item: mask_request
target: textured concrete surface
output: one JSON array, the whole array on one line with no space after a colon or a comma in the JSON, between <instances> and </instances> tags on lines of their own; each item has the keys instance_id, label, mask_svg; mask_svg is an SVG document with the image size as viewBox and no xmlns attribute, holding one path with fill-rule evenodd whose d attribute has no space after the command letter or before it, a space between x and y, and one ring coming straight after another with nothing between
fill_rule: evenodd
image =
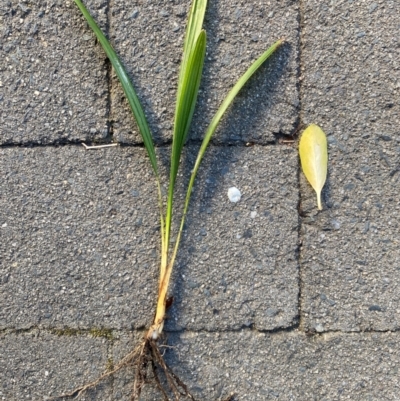
<instances>
[{"instance_id":1,"label":"textured concrete surface","mask_svg":"<svg viewBox=\"0 0 400 401\"><path fill-rule=\"evenodd\" d=\"M316 214L314 193L302 179L303 248L302 253L304 325L307 329L356 331L361 330L397 330L400 326L400 236L399 215L400 203L400 138L399 134L400 110L398 102L400 76L398 23L400 16L400 4L396 2L341 2L328 6L317 1L305 1L303 69L303 90L304 123L319 123L327 134L329 143L329 174L324 196L325 210Z\"/></svg>"},{"instance_id":2,"label":"textured concrete surface","mask_svg":"<svg viewBox=\"0 0 400 401\"><path fill-rule=\"evenodd\" d=\"M293 326L298 322L298 304L299 280L297 259L298 241L298 192L293 190L297 184L297 155L294 149L284 146L248 147L212 148L194 192L192 210L188 217L178 265L173 282L174 306L171 310L167 328L174 329L188 328L193 330L238 329L243 326L254 326L262 330ZM228 202L227 191L233 185L242 191L242 199L236 204Z\"/></svg>"},{"instance_id":3,"label":"textured concrete surface","mask_svg":"<svg viewBox=\"0 0 400 401\"><path fill-rule=\"evenodd\" d=\"M96 379L107 367L109 345L106 339L88 336L62 335L51 334L35 330L28 333L0 333L0 363L1 367L0 388L0 399L8 401L19 401L23 400L42 401L52 397L73 391L76 387ZM88 401L101 400L111 400L110 379L94 389L84 394L80 399Z\"/></svg>"},{"instance_id":4,"label":"textured concrete surface","mask_svg":"<svg viewBox=\"0 0 400 401\"><path fill-rule=\"evenodd\" d=\"M0 328L58 327L89 328L93 326L111 328L137 328L149 323L156 293L159 251L157 198L152 175L143 149L113 148L86 152L82 146L28 149L8 148L1 151L1 170L4 181L0 210L2 239L0 247L4 263L1 274ZM263 330L293 325L297 321L298 269L296 258L298 223L297 213L298 193L289 189L296 186L296 155L294 150L283 147L255 147L245 148L214 148L205 161L204 168L193 196L194 200L187 224L187 231L176 271L174 317L171 328L220 329L234 329L254 324ZM231 204L227 196L228 187L237 185L244 193L239 205ZM268 286L267 294L262 283Z\"/></svg>"},{"instance_id":5,"label":"textured concrete surface","mask_svg":"<svg viewBox=\"0 0 400 401\"><path fill-rule=\"evenodd\" d=\"M114 148L89 153L81 146L67 146L58 148L50 147L29 149L23 148L2 149L1 169L5 185L2 200L2 248L3 262L1 301L1 327L27 328L36 325L54 327L62 326L86 328L93 326L130 327L132 321L143 326L151 314L156 283L155 266L157 255L157 210L152 206L158 201L153 195L152 177L141 149L120 151Z\"/></svg>"},{"instance_id":6,"label":"textured concrete surface","mask_svg":"<svg viewBox=\"0 0 400 401\"><path fill-rule=\"evenodd\" d=\"M235 400L331 400L348 399L356 401L396 400L400 391L399 376L400 353L399 348L399 333L383 333L353 334L333 333L309 337L296 331L289 333L262 333L245 330L238 333L200 333L186 332L179 335L170 335L168 343L174 347L166 350L166 359L189 386L199 400L219 400L232 393L236 393ZM132 374L128 371L118 374L118 393L114 393L114 398L123 401L128 400L132 386ZM115 344L114 351L115 356L126 353L136 342L129 342L126 336L122 336ZM155 400L153 393L149 392L142 400Z\"/></svg>"},{"instance_id":7,"label":"textured concrete surface","mask_svg":"<svg viewBox=\"0 0 400 401\"><path fill-rule=\"evenodd\" d=\"M108 96L107 71L104 54L98 46L94 46L95 39L72 2L61 1L31 2L12 0L1 0L0 5L0 144L20 144L33 143L42 144L88 140L102 140L108 136L107 118ZM94 0L87 3L91 11L104 28L106 20L106 1Z\"/></svg>"},{"instance_id":8,"label":"textured concrete surface","mask_svg":"<svg viewBox=\"0 0 400 401\"><path fill-rule=\"evenodd\" d=\"M224 124L215 137L216 142L236 142L240 141L263 143L275 140L274 134L290 134L296 127L298 116L297 64L298 52L298 3L293 1L265 2L250 0L245 3L235 0L210 1L204 24L208 37L207 54L198 106L194 119L194 127L191 138L202 138L209 122L228 92L253 61L275 41L285 36L287 43L243 91L227 116ZM151 127L158 141L166 141L171 137L177 83L189 2L184 0L169 2L159 0L135 3L129 6L122 0L117 0L112 3L110 35L146 105ZM141 141L119 84L114 77L112 92L112 115L114 140L130 143Z\"/></svg>"},{"instance_id":9,"label":"textured concrete surface","mask_svg":"<svg viewBox=\"0 0 400 401\"><path fill-rule=\"evenodd\" d=\"M258 73L238 98L218 132L199 175L172 284L173 303L166 326L166 359L201 400L217 400L235 391L235 400L399 400L400 255L398 214L400 205L399 76L399 3L395 1L342 1L320 2L315 0L246 2L210 1L205 24L208 34L208 55L192 139L198 139L223 96L256 56L274 40L285 35L288 44ZM158 210L154 180L121 91L98 44L72 1L31 2L0 0L0 214L0 401L44 400L97 377L139 342L145 328L151 322L156 295L159 245ZM163 176L167 172L170 132L185 20L189 2L90 0L86 4L114 43L132 77L160 146L157 150ZM300 171L295 143L286 142L281 134L293 134L297 126L317 122L329 136L329 175L323 194L324 211L317 211L315 196ZM81 398L88 400L129 400L133 371L124 370ZM177 191L177 203L182 200L184 186L198 144L189 142ZM128 145L85 152L80 141L121 141ZM244 194L239 204L230 204L226 191L234 185ZM161 399L149 388L142 400Z\"/></svg>"}]
</instances>

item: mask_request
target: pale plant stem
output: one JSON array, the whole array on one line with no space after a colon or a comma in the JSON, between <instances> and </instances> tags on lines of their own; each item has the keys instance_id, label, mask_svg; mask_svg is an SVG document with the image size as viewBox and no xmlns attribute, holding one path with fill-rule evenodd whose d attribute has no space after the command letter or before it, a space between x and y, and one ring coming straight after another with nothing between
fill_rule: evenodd
<instances>
[{"instance_id":1,"label":"pale plant stem","mask_svg":"<svg viewBox=\"0 0 400 401\"><path fill-rule=\"evenodd\" d=\"M147 334L147 339L157 340L162 332L164 324L166 308L166 301L169 281L171 276L172 269L169 264L164 271L164 275L160 277L160 283L157 302L156 312L153 325L150 328Z\"/></svg>"},{"instance_id":2,"label":"pale plant stem","mask_svg":"<svg viewBox=\"0 0 400 401\"><path fill-rule=\"evenodd\" d=\"M166 309L166 302L169 284L180 243L184 225L190 200L192 190L197 172L201 159L200 157L196 162L195 167L192 172L185 200L184 208L179 230L171 259L160 275L160 283L157 304L156 313L153 325L151 327L147 335L148 338L157 339L160 335L163 329Z\"/></svg>"},{"instance_id":3,"label":"pale plant stem","mask_svg":"<svg viewBox=\"0 0 400 401\"><path fill-rule=\"evenodd\" d=\"M166 215L165 220L164 243L165 249L164 248L165 253L165 257L166 255L167 257L169 248L170 240L171 227L173 211L173 197L175 180L171 175L170 180L170 182L168 190L167 205ZM165 260L165 267L167 264L167 260Z\"/></svg>"},{"instance_id":4,"label":"pale plant stem","mask_svg":"<svg viewBox=\"0 0 400 401\"><path fill-rule=\"evenodd\" d=\"M167 210L165 220L163 216L163 205L161 187L159 180L157 180L159 197L160 216L161 226L161 253L160 276L156 311L153 323L148 332L146 338L156 340L162 332L165 316L167 291L171 273L168 262L168 254L170 238L170 230L172 214L172 203L169 196L167 202Z\"/></svg>"},{"instance_id":5,"label":"pale plant stem","mask_svg":"<svg viewBox=\"0 0 400 401\"><path fill-rule=\"evenodd\" d=\"M165 234L166 230L164 217L163 210L163 199L162 195L161 186L159 179L157 177L157 183L159 203L160 215L160 220L161 228L160 226L161 240L161 254L160 277L160 281L161 283L161 278L165 274L165 270L167 265L168 251L168 246L166 242Z\"/></svg>"},{"instance_id":6,"label":"pale plant stem","mask_svg":"<svg viewBox=\"0 0 400 401\"><path fill-rule=\"evenodd\" d=\"M175 245L170 262L169 263L169 268L172 270L173 267L175 262L180 242L187 213L190 200L191 194L195 179L197 171L197 169L194 169L191 176L188 188L186 195L183 213Z\"/></svg>"}]
</instances>

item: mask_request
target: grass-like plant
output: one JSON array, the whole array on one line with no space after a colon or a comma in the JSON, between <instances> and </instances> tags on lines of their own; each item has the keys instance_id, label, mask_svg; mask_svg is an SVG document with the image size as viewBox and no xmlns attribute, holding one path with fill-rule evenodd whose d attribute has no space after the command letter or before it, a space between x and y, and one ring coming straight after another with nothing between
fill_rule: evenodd
<instances>
[{"instance_id":1,"label":"grass-like plant","mask_svg":"<svg viewBox=\"0 0 400 401\"><path fill-rule=\"evenodd\" d=\"M159 290L154 320L147 332L142 343L118 363L113 370L106 373L94 382L75 390L72 394L77 394L96 384L101 380L126 365L134 363L136 369L132 396L132 400L137 400L148 375L152 371L154 382L162 394L165 400L169 400L171 394L176 401L182 396L194 399L185 386L164 361L157 344L162 334L165 321L168 289L181 238L185 220L195 179L200 165L211 138L225 112L231 104L240 90L261 65L268 59L284 41L279 39L253 63L233 87L224 100L207 128L191 174L183 207L183 212L174 246L171 245L171 230L173 211L174 190L183 148L189 132L199 90L206 50L206 32L202 27L207 4L207 0L193 0L189 14L178 84L174 123L170 164L169 187L166 202L166 210L164 214L164 203L155 149L151 133L141 104L123 65L113 48L84 5L81 0L74 0L106 53L122 86L137 124L153 170L158 192L161 229L161 248ZM164 379L157 372L161 369Z\"/></svg>"}]
</instances>

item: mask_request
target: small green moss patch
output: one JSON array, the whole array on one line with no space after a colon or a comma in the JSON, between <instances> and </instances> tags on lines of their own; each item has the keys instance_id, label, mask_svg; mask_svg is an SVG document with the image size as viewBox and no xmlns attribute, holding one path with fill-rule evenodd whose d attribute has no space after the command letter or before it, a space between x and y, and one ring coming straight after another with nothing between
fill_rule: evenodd
<instances>
[{"instance_id":1,"label":"small green moss patch","mask_svg":"<svg viewBox=\"0 0 400 401\"><path fill-rule=\"evenodd\" d=\"M61 336L75 336L79 334L79 330L70 328L66 327L68 328L58 329L52 329L51 332L56 335Z\"/></svg>"},{"instance_id":2,"label":"small green moss patch","mask_svg":"<svg viewBox=\"0 0 400 401\"><path fill-rule=\"evenodd\" d=\"M93 328L89 330L89 334L93 337L98 338L98 337L105 338L109 340L112 340L113 338L112 330L111 329L99 328Z\"/></svg>"}]
</instances>

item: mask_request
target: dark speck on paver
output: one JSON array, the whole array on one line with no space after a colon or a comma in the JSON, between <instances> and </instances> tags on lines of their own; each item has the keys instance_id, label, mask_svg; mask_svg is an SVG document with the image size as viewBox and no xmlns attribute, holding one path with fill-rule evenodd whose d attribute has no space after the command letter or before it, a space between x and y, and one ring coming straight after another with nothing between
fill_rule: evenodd
<instances>
[{"instance_id":1,"label":"dark speck on paver","mask_svg":"<svg viewBox=\"0 0 400 401\"><path fill-rule=\"evenodd\" d=\"M179 17L183 17L186 16L186 10L184 6L180 6L179 8L179 5L175 12L175 15Z\"/></svg>"},{"instance_id":2,"label":"dark speck on paver","mask_svg":"<svg viewBox=\"0 0 400 401\"><path fill-rule=\"evenodd\" d=\"M269 390L269 393L273 396L277 398L279 398L279 393L273 390Z\"/></svg>"},{"instance_id":3,"label":"dark speck on paver","mask_svg":"<svg viewBox=\"0 0 400 401\"><path fill-rule=\"evenodd\" d=\"M345 190L347 191L351 191L353 188L354 190L355 184L351 183L348 184L347 183L344 187Z\"/></svg>"},{"instance_id":4,"label":"dark speck on paver","mask_svg":"<svg viewBox=\"0 0 400 401\"><path fill-rule=\"evenodd\" d=\"M381 312L382 310L382 308L378 305L372 305L370 306L369 306L368 310L370 311L374 311Z\"/></svg>"},{"instance_id":5,"label":"dark speck on paver","mask_svg":"<svg viewBox=\"0 0 400 401\"><path fill-rule=\"evenodd\" d=\"M133 11L129 17L131 19L133 19L137 18L139 14L139 10L136 9L134 10Z\"/></svg>"},{"instance_id":6,"label":"dark speck on paver","mask_svg":"<svg viewBox=\"0 0 400 401\"><path fill-rule=\"evenodd\" d=\"M250 229L246 229L244 233L243 234L243 238L244 238L248 239L252 237L252 230Z\"/></svg>"},{"instance_id":7,"label":"dark speck on paver","mask_svg":"<svg viewBox=\"0 0 400 401\"><path fill-rule=\"evenodd\" d=\"M187 282L187 286L192 289L194 289L200 287L200 283L199 285L196 281L188 279Z\"/></svg>"}]
</instances>

